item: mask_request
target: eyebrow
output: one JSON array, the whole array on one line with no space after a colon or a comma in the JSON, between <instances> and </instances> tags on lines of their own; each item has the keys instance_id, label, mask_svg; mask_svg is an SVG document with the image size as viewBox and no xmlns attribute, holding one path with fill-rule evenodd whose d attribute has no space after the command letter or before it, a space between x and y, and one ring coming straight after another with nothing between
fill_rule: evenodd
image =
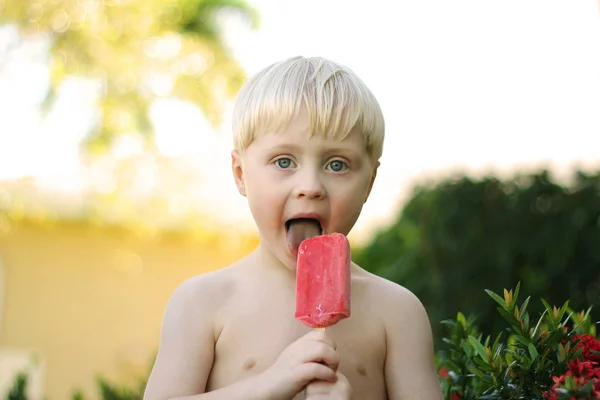
<instances>
[{"instance_id":1,"label":"eyebrow","mask_svg":"<svg viewBox=\"0 0 600 400\"><path fill-rule=\"evenodd\" d=\"M354 157L356 157L360 156L360 152L358 152L355 150L348 147L337 147L333 148L328 148L324 153L328 155L331 154L340 154L338 153L344 154L348 154Z\"/></svg>"},{"instance_id":2,"label":"eyebrow","mask_svg":"<svg viewBox=\"0 0 600 400\"><path fill-rule=\"evenodd\" d=\"M346 155L353 157L360 157L360 153L353 149L349 147L340 146L338 147L332 147L324 148L320 151L325 155L329 156L337 154ZM267 151L269 154L281 152L297 152L301 150L301 146L293 144L279 144L274 146L267 149Z\"/></svg>"},{"instance_id":3,"label":"eyebrow","mask_svg":"<svg viewBox=\"0 0 600 400\"><path fill-rule=\"evenodd\" d=\"M300 150L300 146L292 144L279 144L274 146L267 149L268 152L274 152L289 151L291 152Z\"/></svg>"}]
</instances>

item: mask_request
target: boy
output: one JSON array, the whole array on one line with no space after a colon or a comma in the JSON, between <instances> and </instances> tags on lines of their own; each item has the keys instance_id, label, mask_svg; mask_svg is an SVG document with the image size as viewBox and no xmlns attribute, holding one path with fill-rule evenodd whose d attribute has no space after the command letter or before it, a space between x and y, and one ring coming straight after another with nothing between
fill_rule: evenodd
<instances>
[{"instance_id":1,"label":"boy","mask_svg":"<svg viewBox=\"0 0 600 400\"><path fill-rule=\"evenodd\" d=\"M238 191L246 198L260 235L260 244L251 254L226 268L189 279L176 289L166 308L157 358L146 388L145 400L197 400L210 399L279 400L308 399L441 400L442 396L435 370L431 332L427 315L418 299L406 289L367 272L352 264L351 316L324 331L311 330L294 319L295 301L295 268L298 245L307 237L333 232L348 233L354 225L372 188L383 147L384 123L380 108L373 94L351 70L325 59L296 57L269 66L248 81L238 95L233 119L234 147L232 154L232 171Z\"/></svg>"}]
</instances>

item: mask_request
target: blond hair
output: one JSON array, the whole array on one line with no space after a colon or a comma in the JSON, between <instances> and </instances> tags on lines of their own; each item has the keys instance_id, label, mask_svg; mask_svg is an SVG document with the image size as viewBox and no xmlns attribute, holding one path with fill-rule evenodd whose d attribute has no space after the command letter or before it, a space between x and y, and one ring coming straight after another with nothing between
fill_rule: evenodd
<instances>
[{"instance_id":1,"label":"blond hair","mask_svg":"<svg viewBox=\"0 0 600 400\"><path fill-rule=\"evenodd\" d=\"M321 57L293 57L268 66L247 81L238 94L233 113L234 148L239 151L244 151L260 133L280 131L298 112L301 106L305 106L310 119L311 136L316 134L341 140L355 127L359 127L364 138L369 156L376 161L381 156L384 138L384 118L380 107L374 95L359 77L347 67Z\"/></svg>"}]
</instances>

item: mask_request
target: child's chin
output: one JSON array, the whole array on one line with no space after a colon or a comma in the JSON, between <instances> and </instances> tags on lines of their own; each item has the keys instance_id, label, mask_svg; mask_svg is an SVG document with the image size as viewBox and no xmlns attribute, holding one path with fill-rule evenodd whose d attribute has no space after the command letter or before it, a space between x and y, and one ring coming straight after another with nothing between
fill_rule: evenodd
<instances>
[{"instance_id":1,"label":"child's chin","mask_svg":"<svg viewBox=\"0 0 600 400\"><path fill-rule=\"evenodd\" d=\"M295 271L297 266L297 250L296 252L290 251L288 251L284 260L282 260L285 267L290 270Z\"/></svg>"},{"instance_id":2,"label":"child's chin","mask_svg":"<svg viewBox=\"0 0 600 400\"><path fill-rule=\"evenodd\" d=\"M288 264L285 265L288 270L295 273L296 269L296 265L295 264L293 265L286 265Z\"/></svg>"}]
</instances>

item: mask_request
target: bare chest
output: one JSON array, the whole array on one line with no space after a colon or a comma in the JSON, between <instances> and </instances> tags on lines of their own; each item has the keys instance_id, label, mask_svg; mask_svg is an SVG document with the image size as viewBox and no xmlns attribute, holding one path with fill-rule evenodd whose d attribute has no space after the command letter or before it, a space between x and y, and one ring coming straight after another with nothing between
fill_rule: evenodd
<instances>
[{"instance_id":1,"label":"bare chest","mask_svg":"<svg viewBox=\"0 0 600 400\"><path fill-rule=\"evenodd\" d=\"M208 391L229 385L243 379L262 373L274 363L284 349L310 330L290 316L289 307L277 305L262 307L247 306L246 311L226 319L223 329L215 347L215 356L212 370L208 382ZM353 310L352 317L342 321L334 327L328 328L328 332L337 344L337 350L340 355L340 372L347 377L353 389L355 399L386 399L384 373L385 345L385 334L381 325L375 318L359 310ZM303 395L299 394L295 399L304 399Z\"/></svg>"}]
</instances>

